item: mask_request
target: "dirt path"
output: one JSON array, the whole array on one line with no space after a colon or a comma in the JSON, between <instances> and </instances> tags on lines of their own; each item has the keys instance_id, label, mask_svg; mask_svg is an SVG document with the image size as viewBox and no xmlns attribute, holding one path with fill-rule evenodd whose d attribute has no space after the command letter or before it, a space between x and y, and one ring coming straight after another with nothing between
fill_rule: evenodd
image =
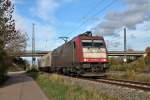
<instances>
[{"instance_id":1,"label":"dirt path","mask_svg":"<svg viewBox=\"0 0 150 100\"><path fill-rule=\"evenodd\" d=\"M27 76L23 74L19 74L21 73L14 75L12 75L6 83L4 87L0 88L0 100L48 100L48 99L43 92L42 90L41 92L41 90L37 84L32 78Z\"/></svg>"}]
</instances>

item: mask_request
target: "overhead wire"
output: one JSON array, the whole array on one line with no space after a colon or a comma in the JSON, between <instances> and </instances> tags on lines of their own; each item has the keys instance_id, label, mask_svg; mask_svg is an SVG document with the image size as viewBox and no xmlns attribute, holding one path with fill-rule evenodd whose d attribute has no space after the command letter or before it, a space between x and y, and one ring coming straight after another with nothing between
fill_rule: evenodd
<instances>
[{"instance_id":1,"label":"overhead wire","mask_svg":"<svg viewBox=\"0 0 150 100\"><path fill-rule=\"evenodd\" d=\"M99 2L96 3L95 8L91 9L82 17L83 18L85 17L84 21L86 19L89 19L90 16L87 16L88 14L91 13L93 10L96 10L99 7L99 4L102 4L104 2L104 0L100 0ZM86 17L85 16L86 16Z\"/></svg>"},{"instance_id":2,"label":"overhead wire","mask_svg":"<svg viewBox=\"0 0 150 100\"><path fill-rule=\"evenodd\" d=\"M83 15L81 20L82 24L84 22L82 21L89 20L90 16L90 15L87 14L91 14L92 11L98 9L100 3L101 4L105 2L105 0L98 0L100 1L96 2L96 5L94 5L94 8L89 9L86 13L86 14ZM73 33L76 28L78 27L80 26L80 22L77 26L77 27L75 27L75 29L74 29L69 32L67 32L69 33L65 35L67 36L72 33ZM91 3L86 6L90 6L91 8L90 4L91 6ZM87 17L87 15L88 15L88 16ZM85 18L85 16L86 16L86 17ZM93 6L92 6L92 7L93 7Z\"/></svg>"},{"instance_id":3,"label":"overhead wire","mask_svg":"<svg viewBox=\"0 0 150 100\"><path fill-rule=\"evenodd\" d=\"M87 15L92 13L90 12L94 12L92 11L96 9L100 6L98 5L101 4L105 2L106 1L102 0L98 2L97 2L95 6L93 7L96 7L91 9L81 18L84 18L84 16L88 16L84 19L83 19L82 23L79 23L77 27L74 29L70 31L67 35L68 35L73 32L77 29L78 29L78 27L83 26L80 24L86 23L84 22L90 19L88 18L92 15Z\"/></svg>"},{"instance_id":4,"label":"overhead wire","mask_svg":"<svg viewBox=\"0 0 150 100\"><path fill-rule=\"evenodd\" d=\"M115 47L113 44L117 45L115 44L115 43L119 43L121 41L118 39L124 38L120 36L118 37L117 37L114 39L110 41L108 41L109 43L108 44L109 46L107 47L111 48ZM122 28L120 29L116 32L114 33L120 33L122 30ZM111 43L111 47L110 45ZM117 44L118 45L120 44Z\"/></svg>"},{"instance_id":5,"label":"overhead wire","mask_svg":"<svg viewBox=\"0 0 150 100\"><path fill-rule=\"evenodd\" d=\"M117 2L114 2L119 0L112 0L110 3L105 6L103 6L105 7L101 9L92 15L91 17L93 17L97 15L102 13L103 12L108 8L114 4L115 3ZM76 28L69 33L70 34L73 32L78 30L85 24L89 21L89 19L85 19L85 21L83 22Z\"/></svg>"}]
</instances>

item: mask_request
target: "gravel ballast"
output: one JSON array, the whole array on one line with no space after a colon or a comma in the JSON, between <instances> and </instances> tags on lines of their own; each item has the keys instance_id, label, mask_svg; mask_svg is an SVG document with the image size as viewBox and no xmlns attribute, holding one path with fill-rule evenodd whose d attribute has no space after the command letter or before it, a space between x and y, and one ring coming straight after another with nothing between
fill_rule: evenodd
<instances>
[{"instance_id":1,"label":"gravel ballast","mask_svg":"<svg viewBox=\"0 0 150 100\"><path fill-rule=\"evenodd\" d=\"M124 87L114 85L102 83L90 81L88 80L84 80L76 78L73 78L65 76L59 76L61 77L66 81L70 82L71 83L76 84L86 89L94 89L101 92L107 94L105 95L109 95L113 97L117 97L121 99L122 100L150 100L150 92L146 92L141 90L132 89Z\"/></svg>"}]
</instances>

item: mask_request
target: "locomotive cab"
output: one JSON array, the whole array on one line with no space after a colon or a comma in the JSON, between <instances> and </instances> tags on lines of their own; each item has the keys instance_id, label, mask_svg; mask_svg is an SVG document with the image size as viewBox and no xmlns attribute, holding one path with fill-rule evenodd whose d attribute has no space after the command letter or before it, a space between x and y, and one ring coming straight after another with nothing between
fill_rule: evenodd
<instances>
[{"instance_id":1,"label":"locomotive cab","mask_svg":"<svg viewBox=\"0 0 150 100\"><path fill-rule=\"evenodd\" d=\"M51 72L55 72L59 73L68 74L83 75L91 73L101 73L105 72L108 67L107 66L108 61L107 54L107 49L105 43L105 42L102 36L92 36L92 34L91 32L88 32L81 34L71 40L67 42L55 49L50 53L41 58L41 64L40 64L42 69L45 68L49 68L50 73Z\"/></svg>"},{"instance_id":2,"label":"locomotive cab","mask_svg":"<svg viewBox=\"0 0 150 100\"><path fill-rule=\"evenodd\" d=\"M77 55L79 60L80 58L80 66L82 66L83 71L86 72L90 72L94 73L95 72L97 73L101 72L105 72L108 67L107 65L108 61L107 55L107 51L104 39L102 38L104 37L98 36L92 36L92 34L89 34L89 31L88 34L83 34L78 37L76 43L78 48L76 49L77 51Z\"/></svg>"},{"instance_id":3,"label":"locomotive cab","mask_svg":"<svg viewBox=\"0 0 150 100\"><path fill-rule=\"evenodd\" d=\"M82 48L84 49L82 49L84 61L84 62L88 61L86 62L96 62L100 61L103 62L107 61L107 58L105 45L103 40L82 40Z\"/></svg>"}]
</instances>

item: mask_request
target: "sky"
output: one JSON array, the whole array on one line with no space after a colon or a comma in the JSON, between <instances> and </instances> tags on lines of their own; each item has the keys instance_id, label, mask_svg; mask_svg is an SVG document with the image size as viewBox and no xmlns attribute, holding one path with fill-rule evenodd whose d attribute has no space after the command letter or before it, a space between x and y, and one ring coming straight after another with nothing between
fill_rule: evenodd
<instances>
[{"instance_id":1,"label":"sky","mask_svg":"<svg viewBox=\"0 0 150 100\"><path fill-rule=\"evenodd\" d=\"M108 49L109 50L123 50L123 28L126 27L127 29L127 45L128 49L143 50L148 46L150 46L150 0L12 0L13 4L15 5L14 18L16 22L16 28L28 34L27 46L26 50L32 50L32 44L31 40L32 34L32 24L35 23L35 38L36 50L46 51L50 51L54 49L65 42L58 37L66 36L70 39L86 31L92 31L94 35L100 35L104 36Z\"/></svg>"}]
</instances>

